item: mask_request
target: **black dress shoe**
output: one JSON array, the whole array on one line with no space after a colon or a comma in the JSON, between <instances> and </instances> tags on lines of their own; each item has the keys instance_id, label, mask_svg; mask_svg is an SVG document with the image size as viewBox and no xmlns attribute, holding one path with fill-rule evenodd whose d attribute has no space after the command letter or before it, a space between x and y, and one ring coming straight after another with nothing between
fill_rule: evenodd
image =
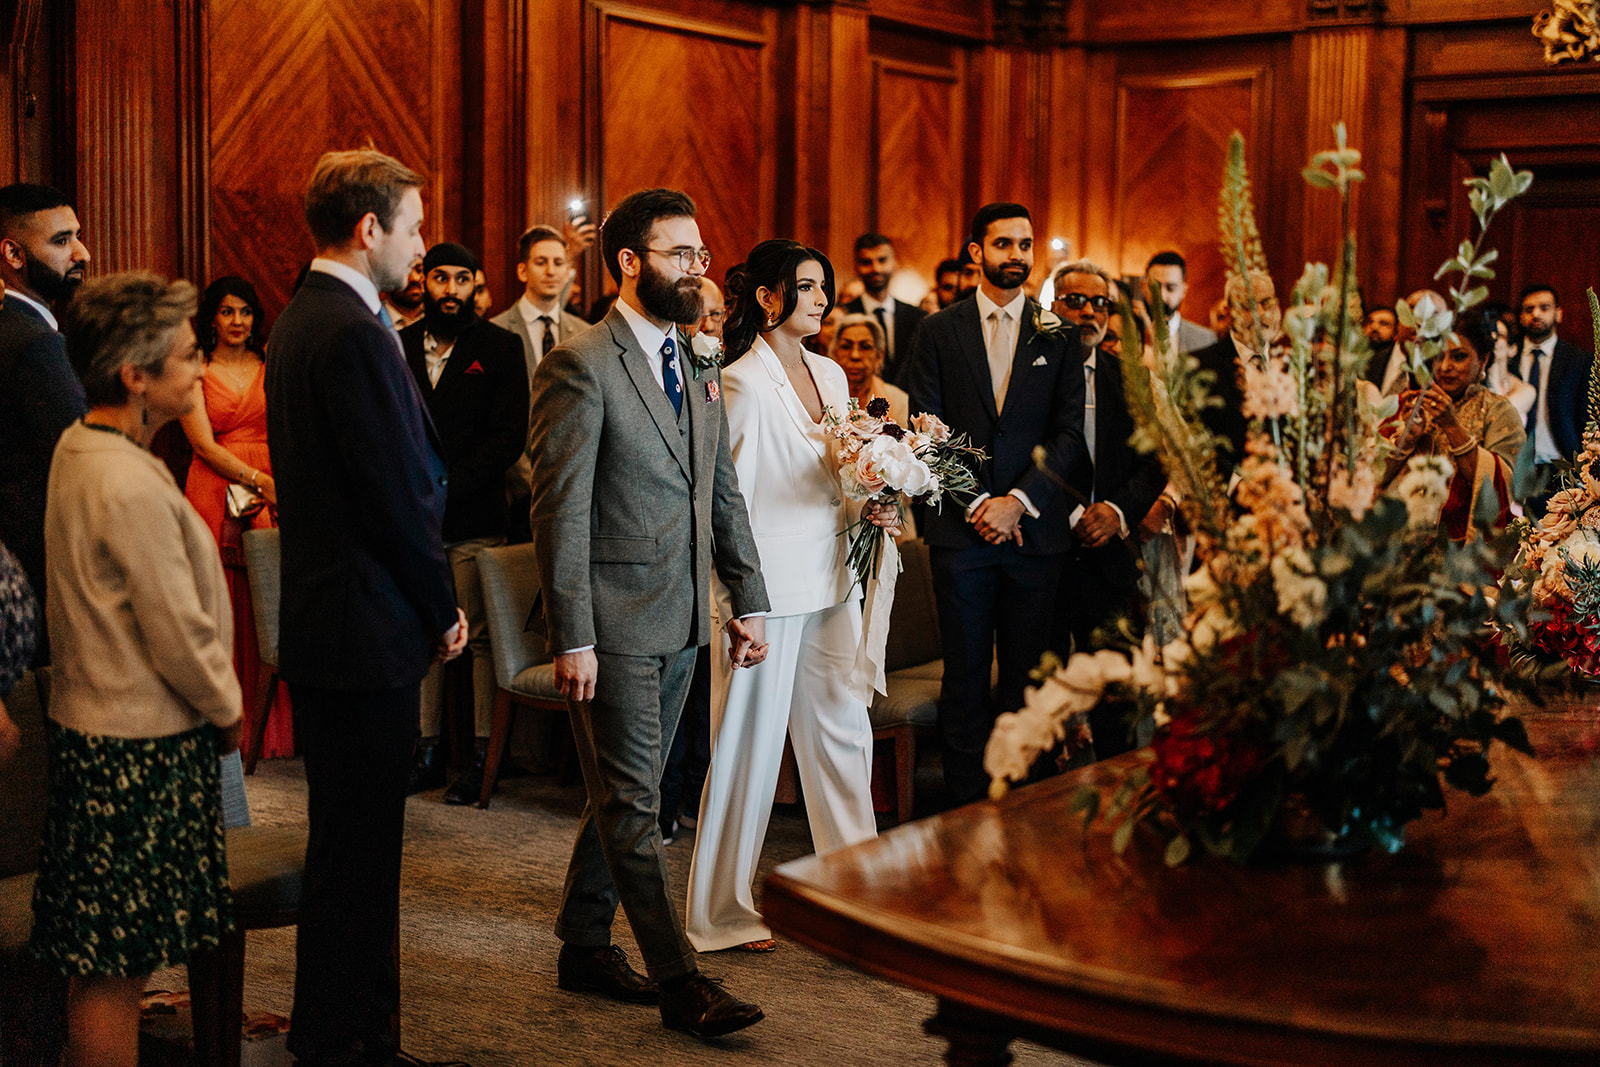
<instances>
[{"instance_id":1,"label":"black dress shoe","mask_svg":"<svg viewBox=\"0 0 1600 1067\"><path fill-rule=\"evenodd\" d=\"M558 987L566 991L599 993L621 1002L636 1004L657 1004L662 994L657 983L632 969L622 950L614 945L596 949L564 944L558 957Z\"/></svg>"},{"instance_id":2,"label":"black dress shoe","mask_svg":"<svg viewBox=\"0 0 1600 1067\"><path fill-rule=\"evenodd\" d=\"M438 743L419 743L416 748L407 789L408 796L438 788L445 784L446 770Z\"/></svg>"},{"instance_id":3,"label":"black dress shoe","mask_svg":"<svg viewBox=\"0 0 1600 1067\"><path fill-rule=\"evenodd\" d=\"M754 1004L741 1001L725 991L718 981L697 973L689 977L685 987L675 991L663 990L660 1000L660 1010L664 1027L702 1038L722 1036L750 1026L764 1018L762 1010Z\"/></svg>"},{"instance_id":4,"label":"black dress shoe","mask_svg":"<svg viewBox=\"0 0 1600 1067\"><path fill-rule=\"evenodd\" d=\"M443 799L446 804L460 806L476 804L479 800L486 767L486 752L481 751L476 754L473 766L447 789L443 795Z\"/></svg>"}]
</instances>

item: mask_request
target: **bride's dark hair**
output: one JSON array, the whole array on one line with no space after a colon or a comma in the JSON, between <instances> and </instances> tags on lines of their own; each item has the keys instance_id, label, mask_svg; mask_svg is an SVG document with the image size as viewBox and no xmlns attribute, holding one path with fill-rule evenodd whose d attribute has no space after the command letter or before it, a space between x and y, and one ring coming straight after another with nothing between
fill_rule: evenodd
<instances>
[{"instance_id":1,"label":"bride's dark hair","mask_svg":"<svg viewBox=\"0 0 1600 1067\"><path fill-rule=\"evenodd\" d=\"M833 308L835 297L834 273L829 259L818 250L788 239L775 239L761 242L750 252L740 272L730 271L727 281L729 303L733 310L724 330L724 345L730 361L739 358L751 348L759 334L786 321L798 304L797 271L804 262L814 261L820 264L823 274L823 286L827 301L824 315ZM761 287L782 295L781 311L776 321L768 325L766 313L755 295Z\"/></svg>"}]
</instances>

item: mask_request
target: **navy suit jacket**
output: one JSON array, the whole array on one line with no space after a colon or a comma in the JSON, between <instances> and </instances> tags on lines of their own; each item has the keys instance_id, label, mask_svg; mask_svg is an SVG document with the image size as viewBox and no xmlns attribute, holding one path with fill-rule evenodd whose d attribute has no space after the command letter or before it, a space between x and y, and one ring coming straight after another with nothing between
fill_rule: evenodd
<instances>
[{"instance_id":1,"label":"navy suit jacket","mask_svg":"<svg viewBox=\"0 0 1600 1067\"><path fill-rule=\"evenodd\" d=\"M1561 456L1569 459L1581 450L1583 429L1587 421L1587 393L1593 355L1576 346L1561 340L1558 336L1546 384L1548 395L1547 410L1551 432ZM1510 362L1512 373L1520 375L1521 359Z\"/></svg>"},{"instance_id":2,"label":"navy suit jacket","mask_svg":"<svg viewBox=\"0 0 1600 1067\"><path fill-rule=\"evenodd\" d=\"M19 560L42 606L45 596L44 522L48 473L55 446L63 430L87 410L83 389L67 358L64 340L35 309L13 296L0 309L0 445L0 539Z\"/></svg>"},{"instance_id":3,"label":"navy suit jacket","mask_svg":"<svg viewBox=\"0 0 1600 1067\"><path fill-rule=\"evenodd\" d=\"M449 482L442 536L447 544L471 538L505 537L507 533L505 487L506 472L524 452L529 426L529 378L521 342L516 334L478 318L455 341L435 387L429 383L424 350L425 322L420 320L399 332L408 365L437 430L448 467Z\"/></svg>"},{"instance_id":4,"label":"navy suit jacket","mask_svg":"<svg viewBox=\"0 0 1600 1067\"><path fill-rule=\"evenodd\" d=\"M267 348L266 383L269 448L278 489L282 558L279 670L285 681L333 690L385 690L417 682L428 670L434 644L456 622L456 603L440 534L448 481L440 443L394 335L351 287L331 275L312 271L276 323Z\"/></svg>"},{"instance_id":5,"label":"navy suit jacket","mask_svg":"<svg viewBox=\"0 0 1600 1067\"><path fill-rule=\"evenodd\" d=\"M1021 521L1024 554L1041 555L1067 552L1071 539L1067 521L1073 502L1057 482L1034 465L1033 449L1043 446L1045 467L1061 482L1070 484L1088 460L1083 428L1085 389L1078 340L1064 331L1048 336L1037 334L1033 322L1039 306L1029 298L1023 311L1004 408L997 412L976 299L960 301L924 319L916 335L906 373L911 412L936 414L956 433L964 433L991 457L975 471L980 491L999 496L1020 488L1041 514L1037 519L1025 515ZM966 520L963 503L947 498L940 510L929 509L923 535L929 546L958 549L986 543Z\"/></svg>"},{"instance_id":6,"label":"navy suit jacket","mask_svg":"<svg viewBox=\"0 0 1600 1067\"><path fill-rule=\"evenodd\" d=\"M1092 474L1085 464L1071 483L1083 496L1114 504L1120 509L1134 539L1139 524L1164 489L1167 479L1157 454L1138 452L1129 442L1135 428L1127 407L1121 360L1102 352L1096 354L1095 383L1095 445ZM1079 549L1083 562L1102 568L1114 581L1130 586L1137 581L1137 540L1116 539L1098 549Z\"/></svg>"}]
</instances>

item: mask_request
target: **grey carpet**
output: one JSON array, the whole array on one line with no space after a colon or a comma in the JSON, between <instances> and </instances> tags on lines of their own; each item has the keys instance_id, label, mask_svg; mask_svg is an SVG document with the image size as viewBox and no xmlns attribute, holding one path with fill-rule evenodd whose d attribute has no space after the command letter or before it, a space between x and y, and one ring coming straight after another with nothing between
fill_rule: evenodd
<instances>
[{"instance_id":1,"label":"grey carpet","mask_svg":"<svg viewBox=\"0 0 1600 1067\"><path fill-rule=\"evenodd\" d=\"M941 1063L943 1044L924 1035L920 1024L934 1009L933 998L857 973L785 939L774 955L713 954L701 958L706 973L725 979L730 992L761 1004L768 1018L742 1033L707 1044L663 1029L655 1008L625 1006L557 990L553 965L559 947L551 928L582 798L582 787L559 787L549 777L506 780L489 811L445 806L436 791L409 801L402 912L403 1042L408 1051L425 1059L460 1058L478 1067L542 1064L812 1064L832 1066ZM247 1009L288 1013L292 1007L294 931L251 932L247 950L245 998ZM265 761L247 784L253 819L258 825L290 825L304 822L305 785L299 761ZM804 814L780 807L773 818L762 860L761 872L811 851ZM1084 1065L1079 1061L1019 1041L1013 1047L1018 1065ZM676 891L685 886L693 840L686 832L667 848ZM625 920L620 915L615 939L636 963L638 954Z\"/></svg>"}]
</instances>

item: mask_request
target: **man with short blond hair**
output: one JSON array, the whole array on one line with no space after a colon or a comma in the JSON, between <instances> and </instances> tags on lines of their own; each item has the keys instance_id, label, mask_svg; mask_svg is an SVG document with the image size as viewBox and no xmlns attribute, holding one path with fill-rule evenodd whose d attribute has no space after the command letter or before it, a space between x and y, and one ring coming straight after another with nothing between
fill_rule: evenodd
<instances>
[{"instance_id":1,"label":"man with short blond hair","mask_svg":"<svg viewBox=\"0 0 1600 1067\"><path fill-rule=\"evenodd\" d=\"M419 685L431 662L454 658L466 644L467 625L456 605L441 535L447 478L442 449L378 294L402 285L413 262L423 254L421 177L398 161L371 149L328 153L318 160L305 195L305 215L318 253L304 281L275 325L267 350L266 383L269 448L279 488L278 509L282 553L279 668L294 700L308 788L308 837L298 930L295 1000L288 1046L300 1064L389 1065L399 1056L399 897L406 789L418 729Z\"/></svg>"}]
</instances>

